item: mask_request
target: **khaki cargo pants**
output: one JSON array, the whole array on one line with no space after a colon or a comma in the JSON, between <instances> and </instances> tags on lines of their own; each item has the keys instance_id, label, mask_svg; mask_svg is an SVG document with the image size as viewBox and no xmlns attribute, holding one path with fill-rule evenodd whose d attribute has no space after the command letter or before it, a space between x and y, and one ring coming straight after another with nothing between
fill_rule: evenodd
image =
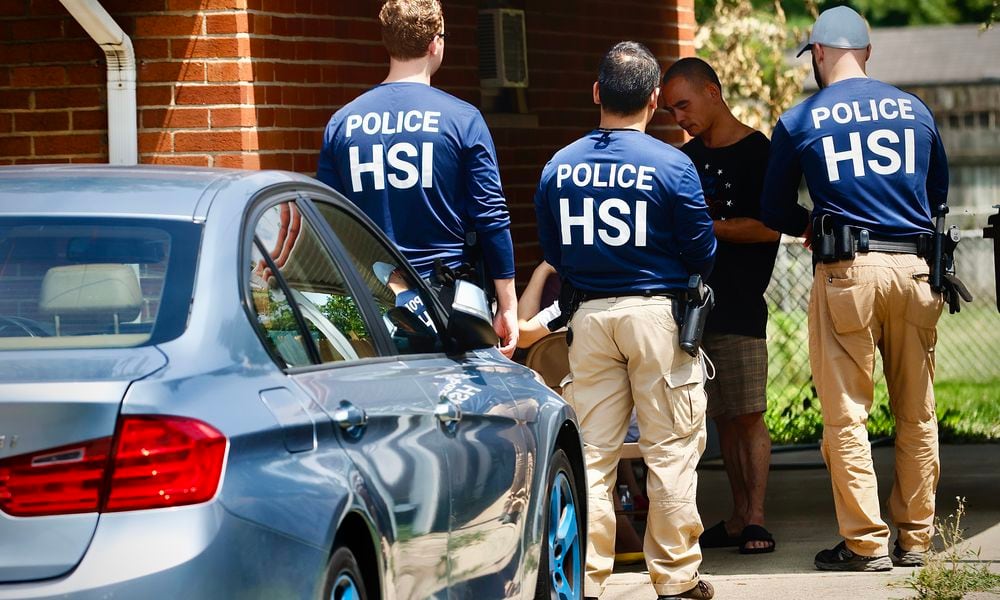
<instances>
[{"instance_id":1,"label":"khaki cargo pants","mask_svg":"<svg viewBox=\"0 0 1000 600\"><path fill-rule=\"evenodd\" d=\"M809 314L810 364L824 419L822 454L830 472L840 533L851 551L864 556L887 555L890 530L882 519L866 424L873 403L875 350L881 351L891 410L896 419L895 480L888 506L891 519L899 530L899 542L905 550L926 551L931 547L936 487L940 471L933 386L936 325L943 306L941 295L930 290L927 262L914 255L875 253L859 254L855 259L817 265L810 299Z\"/></svg>"},{"instance_id":2,"label":"khaki cargo pants","mask_svg":"<svg viewBox=\"0 0 1000 600\"><path fill-rule=\"evenodd\" d=\"M573 381L565 396L576 411L582 431L589 488L588 503L588 546L584 596L599 596L613 567L616 520L612 501L618 461L634 404L641 434L639 446L648 468L647 493L650 501L644 545L644 551L653 586L657 594L676 594L695 587L699 579L698 570L702 559L698 538L703 529L695 501L697 479L695 469L705 445L705 416L706 400L700 363L679 349L677 328L671 313L671 300L665 297L628 297L594 300L583 303L571 320L573 339L568 352Z\"/></svg>"}]
</instances>

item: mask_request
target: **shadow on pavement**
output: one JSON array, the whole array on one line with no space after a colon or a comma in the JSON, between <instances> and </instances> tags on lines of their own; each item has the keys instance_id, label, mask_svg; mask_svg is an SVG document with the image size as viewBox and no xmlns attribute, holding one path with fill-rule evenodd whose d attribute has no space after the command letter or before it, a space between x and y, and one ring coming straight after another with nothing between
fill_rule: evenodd
<instances>
[{"instance_id":1,"label":"shadow on pavement","mask_svg":"<svg viewBox=\"0 0 1000 600\"><path fill-rule=\"evenodd\" d=\"M787 574L821 574L814 569L813 558L820 549L834 547L840 540L834 510L829 476L817 449L773 454L772 461L775 466L770 473L766 503L767 527L776 538L776 552L760 555L740 555L737 548L705 549L702 572L708 576ZM941 447L942 469L937 498L938 517L944 518L956 508L956 496L966 497L966 514L962 521L967 541L1000 524L1000 443L980 445L945 445ZM731 506L730 494L725 472L711 463L699 469L698 503L703 522L709 526L728 516ZM884 519L888 521L886 500L891 490L894 466L892 445L873 449ZM982 540L971 540L983 544L983 559L1000 560L1000 527ZM644 564L616 568L615 573L641 573L646 569ZM904 576L912 570L896 568L892 573Z\"/></svg>"}]
</instances>

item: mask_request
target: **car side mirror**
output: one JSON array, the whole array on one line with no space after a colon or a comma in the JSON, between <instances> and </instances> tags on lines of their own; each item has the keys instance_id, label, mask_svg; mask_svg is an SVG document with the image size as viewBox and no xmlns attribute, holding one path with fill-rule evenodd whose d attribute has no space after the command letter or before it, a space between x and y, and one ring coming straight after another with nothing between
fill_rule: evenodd
<instances>
[{"instance_id":1,"label":"car side mirror","mask_svg":"<svg viewBox=\"0 0 1000 600\"><path fill-rule=\"evenodd\" d=\"M484 291L473 283L463 280L456 280L447 327L447 336L452 342L456 351L461 352L492 347L498 343L499 339L493 328L490 308Z\"/></svg>"}]
</instances>

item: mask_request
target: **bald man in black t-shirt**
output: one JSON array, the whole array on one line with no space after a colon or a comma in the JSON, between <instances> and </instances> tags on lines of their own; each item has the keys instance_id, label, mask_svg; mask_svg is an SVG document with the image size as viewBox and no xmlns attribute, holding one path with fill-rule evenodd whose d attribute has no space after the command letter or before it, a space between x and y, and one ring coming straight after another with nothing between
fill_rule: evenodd
<instances>
[{"instance_id":1,"label":"bald man in black t-shirt","mask_svg":"<svg viewBox=\"0 0 1000 600\"><path fill-rule=\"evenodd\" d=\"M773 271L780 234L760 223L760 197L770 144L765 135L738 121L724 101L718 76L708 64L698 58L686 58L675 63L664 75L662 96L665 109L672 114L679 126L694 138L682 148L697 167L718 241L716 266L708 281L715 293L716 304L706 324L703 346L716 368L716 378L705 384L709 396L707 414L715 420L735 506L730 518L706 529L700 540L702 547L739 546L742 554L770 553L776 547L772 536L764 527L764 500L770 456L770 437L762 416L766 408L767 353L765 337L767 310L763 295Z\"/></svg>"}]
</instances>

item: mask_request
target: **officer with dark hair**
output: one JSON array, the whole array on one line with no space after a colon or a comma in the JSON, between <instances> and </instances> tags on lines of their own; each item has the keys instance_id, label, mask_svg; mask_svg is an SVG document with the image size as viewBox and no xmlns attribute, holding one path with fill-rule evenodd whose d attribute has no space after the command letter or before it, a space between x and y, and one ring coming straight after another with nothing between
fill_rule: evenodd
<instances>
[{"instance_id":1,"label":"officer with dark hair","mask_svg":"<svg viewBox=\"0 0 1000 600\"><path fill-rule=\"evenodd\" d=\"M544 168L535 198L540 240L546 261L556 269L563 281L563 299L570 295L569 361L574 384L565 397L575 408L581 427L589 487L587 564L584 595L597 598L613 568L616 519L611 496L619 457L633 407L637 413L640 435L639 445L649 470L647 490L650 503L643 551L658 598L712 598L712 586L699 578L701 521L695 504L696 466L705 444L705 396L701 361L681 351L674 311L692 273L707 277L713 263L716 242L696 169L682 152L644 133L658 105L660 68L646 46L633 42L620 42L604 56L593 92L594 102L602 107L599 127L556 153Z\"/></svg>"},{"instance_id":2,"label":"officer with dark hair","mask_svg":"<svg viewBox=\"0 0 1000 600\"><path fill-rule=\"evenodd\" d=\"M934 208L947 204L948 172L944 149L931 112L917 97L866 76L865 65L871 53L868 26L859 14L842 5L821 13L802 52L811 49L814 74L821 90L781 116L772 136L771 154L762 197L762 219L767 226L797 236L807 225L796 206L799 182L804 174L814 204L811 239L816 266L809 306L810 363L824 419L822 452L831 476L842 543L815 556L815 567L825 571L884 571L896 564L919 566L932 543L935 492L940 470L933 381L937 322L943 306L942 295L932 288L927 254L934 231ZM890 517L899 530L895 548L889 557L890 530L880 516L880 505L866 424L873 400L875 349L882 353L885 376L896 425L895 482L889 500Z\"/></svg>"}]
</instances>

